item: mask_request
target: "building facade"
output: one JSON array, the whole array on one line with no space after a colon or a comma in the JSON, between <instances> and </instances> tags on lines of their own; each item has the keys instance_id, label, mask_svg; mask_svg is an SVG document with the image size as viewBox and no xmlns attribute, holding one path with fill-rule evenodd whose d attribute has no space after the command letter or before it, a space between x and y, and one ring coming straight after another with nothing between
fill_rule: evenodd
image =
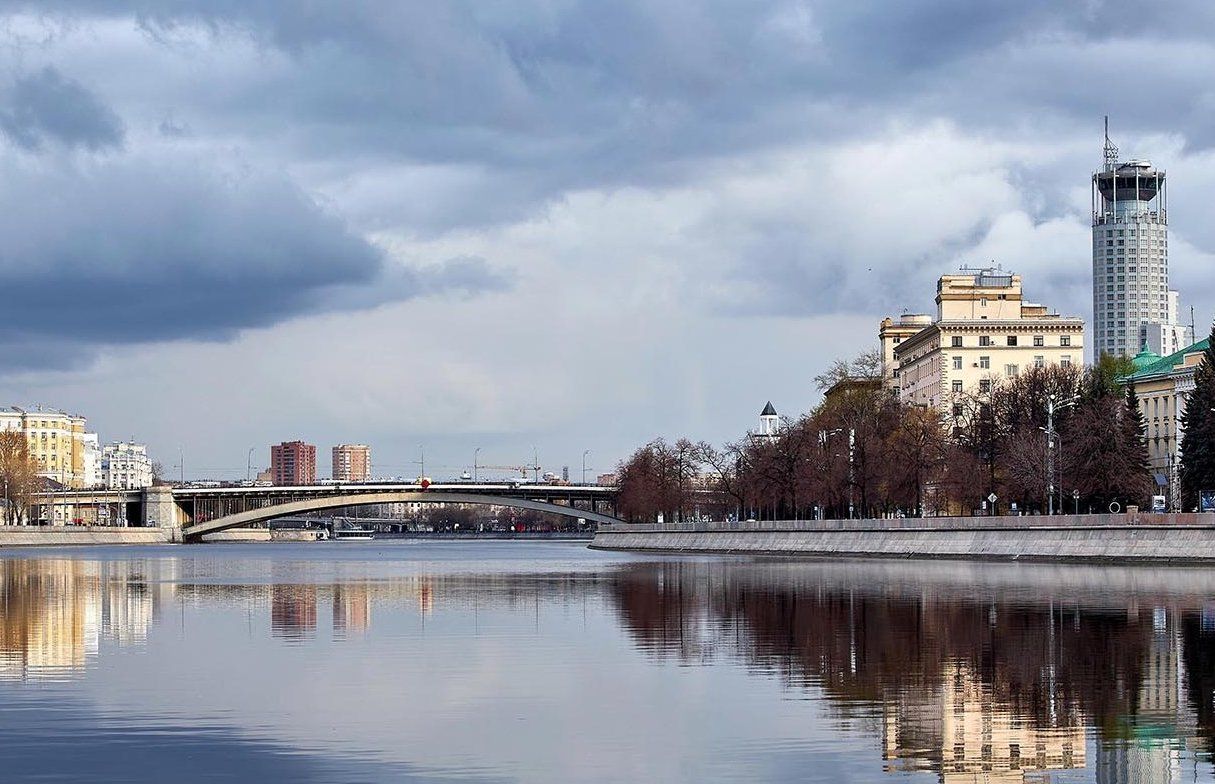
<instances>
[{"instance_id":1,"label":"building facade","mask_svg":"<svg viewBox=\"0 0 1215 784\"><path fill-rule=\"evenodd\" d=\"M963 395L989 392L993 385L1032 367L1080 365L1083 360L1084 321L1077 317L1065 317L1049 312L1045 306L1023 301L1021 276L1001 270L983 269L942 276L938 282L936 320L907 337L905 332L919 323L902 324L885 318L879 331L883 357L890 356L890 363L882 368L885 381L906 403L936 408L947 414L958 406Z\"/></svg>"},{"instance_id":2,"label":"building facade","mask_svg":"<svg viewBox=\"0 0 1215 784\"><path fill-rule=\"evenodd\" d=\"M101 466L102 481L108 489L140 489L152 486L154 479L153 465L148 453L146 445L132 442L111 442L102 449Z\"/></svg>"},{"instance_id":3,"label":"building facade","mask_svg":"<svg viewBox=\"0 0 1215 784\"><path fill-rule=\"evenodd\" d=\"M1106 133L1103 169L1093 174L1091 192L1092 220L1093 328L1093 359L1105 354L1131 356L1146 342L1157 353L1168 356L1193 340L1191 331L1179 322L1177 293L1169 289L1166 173L1145 160L1118 161L1118 151Z\"/></svg>"},{"instance_id":4,"label":"building facade","mask_svg":"<svg viewBox=\"0 0 1215 784\"><path fill-rule=\"evenodd\" d=\"M363 444L342 444L332 447L332 479L341 482L363 482L370 478L371 463L370 446Z\"/></svg>"},{"instance_id":5,"label":"building facade","mask_svg":"<svg viewBox=\"0 0 1215 784\"><path fill-rule=\"evenodd\" d=\"M14 406L0 411L0 430L20 430L26 437L31 458L37 463L39 476L68 488L79 489L87 487L86 482L96 478L89 475L86 455L89 443L96 444L96 435L86 433L86 417L39 406L26 409Z\"/></svg>"},{"instance_id":6,"label":"building facade","mask_svg":"<svg viewBox=\"0 0 1215 784\"><path fill-rule=\"evenodd\" d=\"M1150 462L1157 486L1166 497L1170 509L1179 511L1180 485L1180 451L1184 436L1181 418L1185 412L1187 396L1195 387L1194 371L1202 363L1203 353L1209 344L1209 337L1162 358L1146 348L1134 358L1137 371L1122 380L1133 385L1137 401L1145 421L1147 443Z\"/></svg>"},{"instance_id":7,"label":"building facade","mask_svg":"<svg viewBox=\"0 0 1215 784\"><path fill-rule=\"evenodd\" d=\"M315 483L316 475L316 446L297 440L271 446L271 470L274 485L310 485Z\"/></svg>"}]
</instances>

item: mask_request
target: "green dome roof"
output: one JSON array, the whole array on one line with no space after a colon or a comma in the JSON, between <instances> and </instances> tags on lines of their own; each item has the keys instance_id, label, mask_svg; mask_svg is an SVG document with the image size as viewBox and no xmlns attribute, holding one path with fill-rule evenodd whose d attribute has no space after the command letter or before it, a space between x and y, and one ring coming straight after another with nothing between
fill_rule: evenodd
<instances>
[{"instance_id":1,"label":"green dome roof","mask_svg":"<svg viewBox=\"0 0 1215 784\"><path fill-rule=\"evenodd\" d=\"M1151 351L1146 342L1139 353L1132 358L1132 361L1136 370L1141 370L1159 361L1161 356Z\"/></svg>"}]
</instances>

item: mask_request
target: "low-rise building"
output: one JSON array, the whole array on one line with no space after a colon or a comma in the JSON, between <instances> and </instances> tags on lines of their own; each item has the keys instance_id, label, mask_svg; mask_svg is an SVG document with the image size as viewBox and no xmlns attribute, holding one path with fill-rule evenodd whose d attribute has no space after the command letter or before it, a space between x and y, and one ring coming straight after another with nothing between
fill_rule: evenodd
<instances>
[{"instance_id":1,"label":"low-rise building","mask_svg":"<svg viewBox=\"0 0 1215 784\"><path fill-rule=\"evenodd\" d=\"M132 442L112 442L104 446L101 455L101 480L108 489L140 489L152 486L154 479L154 474L152 462L148 454L146 445Z\"/></svg>"},{"instance_id":2,"label":"low-rise building","mask_svg":"<svg viewBox=\"0 0 1215 784\"><path fill-rule=\"evenodd\" d=\"M1194 374L1210 342L1208 338L1163 357L1158 356L1146 346L1133 360L1138 370L1121 380L1132 385L1146 425L1146 435L1150 461L1157 486L1164 490L1170 509L1177 510L1180 496L1180 452L1185 432L1180 420L1185 412L1187 395L1195 388Z\"/></svg>"},{"instance_id":3,"label":"low-rise building","mask_svg":"<svg viewBox=\"0 0 1215 784\"><path fill-rule=\"evenodd\" d=\"M963 394L986 393L1001 379L1012 377L1031 367L1081 365L1083 358L1084 321L1078 317L1066 317L1050 312L1046 306L1023 301L1021 276L999 269L983 269L942 276L938 282L936 320L907 336L906 332L919 325L916 316L907 322L885 319L879 331L884 357L883 378L906 403L937 408L947 414Z\"/></svg>"}]
</instances>

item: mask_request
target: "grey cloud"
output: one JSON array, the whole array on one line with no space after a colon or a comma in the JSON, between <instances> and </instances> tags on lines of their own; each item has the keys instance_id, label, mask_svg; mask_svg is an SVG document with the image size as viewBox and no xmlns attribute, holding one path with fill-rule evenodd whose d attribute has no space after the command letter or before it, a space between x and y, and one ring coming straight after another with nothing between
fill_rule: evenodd
<instances>
[{"instance_id":1,"label":"grey cloud","mask_svg":"<svg viewBox=\"0 0 1215 784\"><path fill-rule=\"evenodd\" d=\"M15 144L27 150L39 150L50 140L68 147L79 147L93 151L120 148L124 140L124 128L121 119L93 93L78 82L64 76L56 69L48 66L36 72L18 76L0 97L0 129Z\"/></svg>"},{"instance_id":2,"label":"grey cloud","mask_svg":"<svg viewBox=\"0 0 1215 784\"><path fill-rule=\"evenodd\" d=\"M96 346L187 338L224 339L240 329L269 325L300 314L340 308L362 308L385 301L451 291L469 294L501 288L509 282L480 259L456 259L439 266L397 271L388 268L381 250L350 232L338 218L321 210L303 191L282 177L253 173L230 173L197 161L133 159L106 163L85 172L64 168L51 175L9 170L0 185L0 234L6 238L0 257L0 287L6 303L0 311L0 327L13 351L7 368L71 364Z\"/></svg>"}]
</instances>

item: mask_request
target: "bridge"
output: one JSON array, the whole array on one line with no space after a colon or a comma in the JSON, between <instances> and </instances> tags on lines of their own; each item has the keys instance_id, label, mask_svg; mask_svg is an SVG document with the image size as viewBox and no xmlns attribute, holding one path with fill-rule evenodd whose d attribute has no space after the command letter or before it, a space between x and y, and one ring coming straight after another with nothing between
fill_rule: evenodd
<instances>
[{"instance_id":1,"label":"bridge","mask_svg":"<svg viewBox=\"0 0 1215 784\"><path fill-rule=\"evenodd\" d=\"M617 487L529 483L458 483L443 484L383 483L256 487L180 487L156 486L140 490L80 490L45 493L34 496L32 519L63 525L81 521L87 512L91 522L164 528L170 531L170 541L198 541L206 534L265 522L280 517L316 511L380 504L474 504L531 510L602 524L620 523L614 515Z\"/></svg>"}]
</instances>

